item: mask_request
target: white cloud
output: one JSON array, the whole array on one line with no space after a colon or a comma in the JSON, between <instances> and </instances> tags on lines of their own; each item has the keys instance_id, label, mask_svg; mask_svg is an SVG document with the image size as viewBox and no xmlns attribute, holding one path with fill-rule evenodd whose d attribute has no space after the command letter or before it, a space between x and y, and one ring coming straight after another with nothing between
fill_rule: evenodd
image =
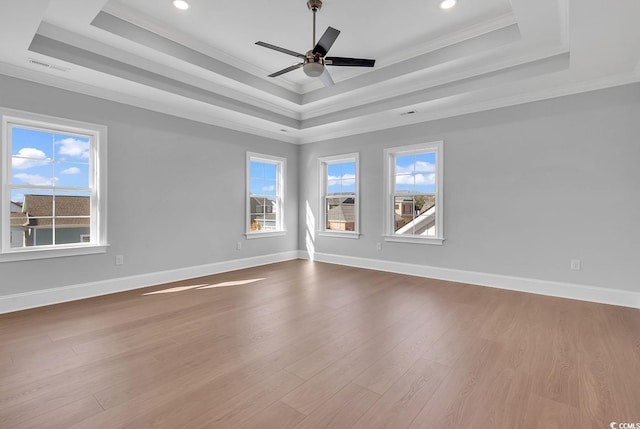
<instances>
[{"instance_id":1,"label":"white cloud","mask_svg":"<svg viewBox=\"0 0 640 429\"><path fill-rule=\"evenodd\" d=\"M400 166L396 165L396 174L401 174L422 173L435 173L435 164L427 162L422 161L418 161L417 163L411 164L407 166Z\"/></svg>"},{"instance_id":2,"label":"white cloud","mask_svg":"<svg viewBox=\"0 0 640 429\"><path fill-rule=\"evenodd\" d=\"M62 140L57 141L56 144L60 145L59 152L60 155L64 155L76 158L80 158L89 159L89 150L90 146L88 141L81 140L72 138L67 138Z\"/></svg>"},{"instance_id":3,"label":"white cloud","mask_svg":"<svg viewBox=\"0 0 640 429\"><path fill-rule=\"evenodd\" d=\"M20 149L16 155L12 159L12 168L18 170L23 170L41 166L48 164L51 160L46 155L43 151L35 148L27 148L29 147Z\"/></svg>"},{"instance_id":4,"label":"white cloud","mask_svg":"<svg viewBox=\"0 0 640 429\"><path fill-rule=\"evenodd\" d=\"M349 186L354 184L355 182L355 174L345 174L341 176L328 176L327 181L327 185L330 186L340 184L340 181L341 182L343 186Z\"/></svg>"},{"instance_id":5,"label":"white cloud","mask_svg":"<svg viewBox=\"0 0 640 429\"><path fill-rule=\"evenodd\" d=\"M266 186L262 187L262 191L266 193L267 192L271 192L275 191L275 186L273 185L269 186Z\"/></svg>"},{"instance_id":6,"label":"white cloud","mask_svg":"<svg viewBox=\"0 0 640 429\"><path fill-rule=\"evenodd\" d=\"M34 186L51 186L55 184L58 180L58 178L54 178L46 177L39 175L35 175L23 173L19 173L14 175L14 179L15 178L22 181L26 184Z\"/></svg>"},{"instance_id":7,"label":"white cloud","mask_svg":"<svg viewBox=\"0 0 640 429\"><path fill-rule=\"evenodd\" d=\"M407 175L396 176L396 184L411 185L415 184L416 185L431 185L435 184L435 173L427 174L427 175L423 174Z\"/></svg>"},{"instance_id":8,"label":"white cloud","mask_svg":"<svg viewBox=\"0 0 640 429\"><path fill-rule=\"evenodd\" d=\"M80 174L80 169L76 167L71 167L61 171L61 174L70 175Z\"/></svg>"}]
</instances>

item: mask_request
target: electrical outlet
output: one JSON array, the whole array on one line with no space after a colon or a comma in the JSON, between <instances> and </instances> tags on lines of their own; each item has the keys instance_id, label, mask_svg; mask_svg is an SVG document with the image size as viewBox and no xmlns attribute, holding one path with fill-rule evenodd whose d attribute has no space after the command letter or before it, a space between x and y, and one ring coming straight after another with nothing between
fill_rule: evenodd
<instances>
[{"instance_id":1,"label":"electrical outlet","mask_svg":"<svg viewBox=\"0 0 640 429\"><path fill-rule=\"evenodd\" d=\"M571 259L570 264L570 269L574 271L578 271L581 270L581 260L579 259Z\"/></svg>"},{"instance_id":2,"label":"electrical outlet","mask_svg":"<svg viewBox=\"0 0 640 429\"><path fill-rule=\"evenodd\" d=\"M382 243L378 242L376 244L376 250L381 251L382 249Z\"/></svg>"},{"instance_id":3,"label":"electrical outlet","mask_svg":"<svg viewBox=\"0 0 640 429\"><path fill-rule=\"evenodd\" d=\"M122 255L116 255L115 258L115 265L124 265L124 256Z\"/></svg>"},{"instance_id":4,"label":"electrical outlet","mask_svg":"<svg viewBox=\"0 0 640 429\"><path fill-rule=\"evenodd\" d=\"M242 242L240 241L239 240L236 244L236 250L241 250L242 248Z\"/></svg>"}]
</instances>

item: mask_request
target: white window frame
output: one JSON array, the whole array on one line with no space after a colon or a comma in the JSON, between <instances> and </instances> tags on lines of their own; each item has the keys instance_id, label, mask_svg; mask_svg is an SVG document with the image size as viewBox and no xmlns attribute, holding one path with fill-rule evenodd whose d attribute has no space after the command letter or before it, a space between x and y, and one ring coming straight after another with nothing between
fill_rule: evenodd
<instances>
[{"instance_id":1,"label":"white window frame","mask_svg":"<svg viewBox=\"0 0 640 429\"><path fill-rule=\"evenodd\" d=\"M0 234L0 262L5 262L105 253L108 247L107 236L107 197L106 193L107 155L107 127L100 125L0 107L1 125L1 150L2 174L0 179L1 187L2 206ZM87 135L90 139L90 170L89 185L91 189L90 234L91 238L89 243L78 243L14 248L10 247L10 225L11 221L10 208L11 188L10 190L12 168L11 133L12 126L41 129L51 132ZM27 184L23 188L30 188Z\"/></svg>"},{"instance_id":2,"label":"white window frame","mask_svg":"<svg viewBox=\"0 0 640 429\"><path fill-rule=\"evenodd\" d=\"M444 156L443 141L431 142L390 148L384 149L384 174L385 178L384 211L384 233L383 237L384 241L420 244L441 245L444 243L444 218L443 214L444 200L443 184L444 172ZM395 158L398 156L417 154L427 152L436 152L436 185L435 189L436 205L436 233L435 237L408 235L400 235L394 234L395 190Z\"/></svg>"},{"instance_id":3,"label":"white window frame","mask_svg":"<svg viewBox=\"0 0 640 429\"><path fill-rule=\"evenodd\" d=\"M346 154L322 157L318 158L319 184L320 184L319 195L319 206L320 219L318 231L318 235L321 236L358 239L360 235L360 213L359 215L360 200L359 183L360 185L359 174L360 167L359 162L359 153L351 153ZM355 162L355 231L339 231L326 229L326 204L328 183L327 185L328 167L331 164L345 163L346 162ZM330 197L346 197L351 195L333 195Z\"/></svg>"},{"instance_id":4,"label":"white window frame","mask_svg":"<svg viewBox=\"0 0 640 429\"><path fill-rule=\"evenodd\" d=\"M270 237L282 236L286 234L286 224L285 220L286 204L286 159L281 157L251 152L247 152L246 157L246 170L245 174L246 182L246 202L245 235L247 239L263 238ZM276 215L276 231L250 231L251 209L251 161L265 162L276 165Z\"/></svg>"}]
</instances>

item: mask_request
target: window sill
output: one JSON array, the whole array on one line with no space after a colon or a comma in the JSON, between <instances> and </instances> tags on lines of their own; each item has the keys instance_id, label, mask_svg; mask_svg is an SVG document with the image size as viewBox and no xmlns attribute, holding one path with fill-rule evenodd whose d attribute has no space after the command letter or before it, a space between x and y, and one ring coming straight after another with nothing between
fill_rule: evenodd
<instances>
[{"instance_id":1,"label":"window sill","mask_svg":"<svg viewBox=\"0 0 640 429\"><path fill-rule=\"evenodd\" d=\"M383 238L385 242L396 242L416 244L427 245L444 245L444 239L442 238L428 237L410 236L388 235L384 235Z\"/></svg>"},{"instance_id":2,"label":"window sill","mask_svg":"<svg viewBox=\"0 0 640 429\"><path fill-rule=\"evenodd\" d=\"M257 232L245 233L246 239L250 239L267 238L272 237L285 236L286 235L286 231L275 231L271 232Z\"/></svg>"},{"instance_id":3,"label":"window sill","mask_svg":"<svg viewBox=\"0 0 640 429\"><path fill-rule=\"evenodd\" d=\"M76 246L49 248L32 248L8 251L4 253L0 254L0 263L7 262L30 260L44 259L61 257L78 256L84 255L106 253L108 245L95 245L91 246Z\"/></svg>"},{"instance_id":4,"label":"window sill","mask_svg":"<svg viewBox=\"0 0 640 429\"><path fill-rule=\"evenodd\" d=\"M359 239L360 235L358 232L350 232L328 231L319 231L317 236L330 237L340 238L353 239Z\"/></svg>"}]
</instances>

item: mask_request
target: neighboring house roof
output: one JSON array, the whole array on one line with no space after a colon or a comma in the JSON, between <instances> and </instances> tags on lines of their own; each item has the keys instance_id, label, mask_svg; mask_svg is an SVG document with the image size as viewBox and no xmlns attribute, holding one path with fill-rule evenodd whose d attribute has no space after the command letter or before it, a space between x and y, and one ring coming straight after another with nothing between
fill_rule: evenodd
<instances>
[{"instance_id":1,"label":"neighboring house roof","mask_svg":"<svg viewBox=\"0 0 640 429\"><path fill-rule=\"evenodd\" d=\"M11 212L11 226L13 227L20 226L18 227L26 226L28 225L28 221L26 216L24 213L20 212Z\"/></svg>"},{"instance_id":2,"label":"neighboring house roof","mask_svg":"<svg viewBox=\"0 0 640 429\"><path fill-rule=\"evenodd\" d=\"M255 213L257 205L265 205L271 203L274 209L277 202L266 197L266 202L264 197L251 197L251 213ZM273 208L271 212L263 213L259 213L267 220L276 220L276 213L273 213Z\"/></svg>"},{"instance_id":3,"label":"neighboring house roof","mask_svg":"<svg viewBox=\"0 0 640 429\"><path fill-rule=\"evenodd\" d=\"M89 224L90 208L90 198L83 196L55 196L56 226L85 226ZM25 195L22 210L22 216L26 215L29 219L28 226L48 226L52 225L53 207L53 196L47 195Z\"/></svg>"},{"instance_id":4,"label":"neighboring house roof","mask_svg":"<svg viewBox=\"0 0 640 429\"><path fill-rule=\"evenodd\" d=\"M327 214L327 221L334 221L355 222L355 205L352 203L343 203L343 204L335 206L330 209Z\"/></svg>"},{"instance_id":5,"label":"neighboring house roof","mask_svg":"<svg viewBox=\"0 0 640 429\"><path fill-rule=\"evenodd\" d=\"M408 233L412 231L417 235L422 235L426 233L428 228L432 225L435 220L435 204L430 204L427 208L423 207L423 209L418 216L397 230L395 234L404 234Z\"/></svg>"}]
</instances>

